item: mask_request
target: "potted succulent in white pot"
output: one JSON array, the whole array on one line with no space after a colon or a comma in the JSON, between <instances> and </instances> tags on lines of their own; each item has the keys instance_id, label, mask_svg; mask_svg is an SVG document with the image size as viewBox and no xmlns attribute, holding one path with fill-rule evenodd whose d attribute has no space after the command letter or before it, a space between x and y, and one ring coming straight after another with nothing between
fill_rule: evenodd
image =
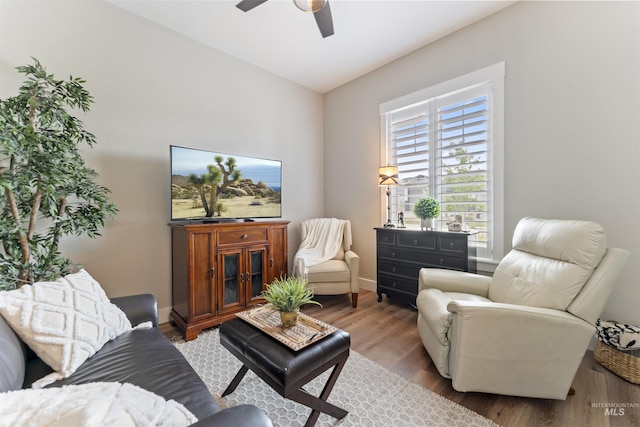
<instances>
[{"instance_id":1,"label":"potted succulent in white pot","mask_svg":"<svg viewBox=\"0 0 640 427\"><path fill-rule=\"evenodd\" d=\"M282 323L285 328L293 326L296 324L299 312L299 308L303 305L310 303L322 306L319 302L313 300L314 293L311 289L307 288L307 281L302 278L293 276L284 278L275 279L271 284L267 285L267 289L262 292L263 298L276 310L280 313Z\"/></svg>"},{"instance_id":2,"label":"potted succulent in white pot","mask_svg":"<svg viewBox=\"0 0 640 427\"><path fill-rule=\"evenodd\" d=\"M438 217L440 213L440 209L439 204L434 198L429 197L425 197L417 201L414 206L414 212L417 217L421 219L421 230L430 230L434 229L434 218Z\"/></svg>"}]
</instances>

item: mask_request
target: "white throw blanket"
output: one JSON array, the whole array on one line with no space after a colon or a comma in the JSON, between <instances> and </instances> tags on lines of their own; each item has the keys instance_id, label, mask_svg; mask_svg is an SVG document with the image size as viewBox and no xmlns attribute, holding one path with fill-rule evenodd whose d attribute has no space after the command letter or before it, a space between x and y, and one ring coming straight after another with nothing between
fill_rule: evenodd
<instances>
[{"instance_id":1,"label":"white throw blanket","mask_svg":"<svg viewBox=\"0 0 640 427\"><path fill-rule=\"evenodd\" d=\"M132 384L112 382L99 382L76 385L68 385L60 388L26 389L0 393L0 426L25 427L63 426L68 427L150 427L154 426L171 427L187 426L197 421L196 417L181 404L173 400L166 400L162 397Z\"/></svg>"},{"instance_id":2,"label":"white throw blanket","mask_svg":"<svg viewBox=\"0 0 640 427\"><path fill-rule=\"evenodd\" d=\"M343 244L344 228L347 221L334 218L318 218L305 221L302 224L302 234L304 237L294 258L294 273L296 276L306 278L309 268L320 263L333 259L338 253ZM346 248L351 247L351 241L346 241Z\"/></svg>"}]
</instances>

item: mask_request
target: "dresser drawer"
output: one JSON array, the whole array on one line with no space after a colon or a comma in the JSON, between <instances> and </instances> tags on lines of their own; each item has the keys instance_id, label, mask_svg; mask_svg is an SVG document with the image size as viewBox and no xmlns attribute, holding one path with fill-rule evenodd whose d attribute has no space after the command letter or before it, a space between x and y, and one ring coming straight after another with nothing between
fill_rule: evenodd
<instances>
[{"instance_id":1,"label":"dresser drawer","mask_svg":"<svg viewBox=\"0 0 640 427\"><path fill-rule=\"evenodd\" d=\"M378 244L391 245L395 245L396 241L396 234L391 232L389 232L379 231L376 236L377 236L377 242Z\"/></svg>"},{"instance_id":2,"label":"dresser drawer","mask_svg":"<svg viewBox=\"0 0 640 427\"><path fill-rule=\"evenodd\" d=\"M378 260L378 271L381 273L386 273L404 276L411 278L415 278L417 281L419 270L422 266L418 264L412 265L408 263L397 263L392 261L388 261Z\"/></svg>"},{"instance_id":3,"label":"dresser drawer","mask_svg":"<svg viewBox=\"0 0 640 427\"><path fill-rule=\"evenodd\" d=\"M438 247L440 251L445 252L463 254L467 251L467 238L465 234L460 236L438 236Z\"/></svg>"},{"instance_id":4,"label":"dresser drawer","mask_svg":"<svg viewBox=\"0 0 640 427\"><path fill-rule=\"evenodd\" d=\"M410 232L402 232L397 235L398 242L398 246L409 247L432 250L436 250L436 237L433 233Z\"/></svg>"},{"instance_id":5,"label":"dresser drawer","mask_svg":"<svg viewBox=\"0 0 640 427\"><path fill-rule=\"evenodd\" d=\"M391 259L398 258L398 259L402 258L402 255L401 250L394 246L382 246L382 245L377 248L377 255L378 257L389 258L393 258Z\"/></svg>"},{"instance_id":6,"label":"dresser drawer","mask_svg":"<svg viewBox=\"0 0 640 427\"><path fill-rule=\"evenodd\" d=\"M378 267L379 271L389 273L413 277L417 277L418 272L421 267L435 267L459 270L465 270L466 266L466 258L435 253L429 253L411 252L409 257L407 251L403 251L396 248L393 248L387 251L379 251ZM388 257L384 255L387 253Z\"/></svg>"},{"instance_id":7,"label":"dresser drawer","mask_svg":"<svg viewBox=\"0 0 640 427\"><path fill-rule=\"evenodd\" d=\"M452 256L448 256L439 254L425 254L425 266L435 267L458 270L465 271L467 266L466 265L466 258Z\"/></svg>"},{"instance_id":8,"label":"dresser drawer","mask_svg":"<svg viewBox=\"0 0 640 427\"><path fill-rule=\"evenodd\" d=\"M268 240L268 230L266 226L264 227L258 227L247 229L217 230L217 245L228 245L250 243L266 241Z\"/></svg>"},{"instance_id":9,"label":"dresser drawer","mask_svg":"<svg viewBox=\"0 0 640 427\"><path fill-rule=\"evenodd\" d=\"M377 286L381 288L386 289L398 291L410 294L415 296L417 294L418 282L416 277L416 280L411 280L399 278L396 278L380 274L378 277L378 281Z\"/></svg>"},{"instance_id":10,"label":"dresser drawer","mask_svg":"<svg viewBox=\"0 0 640 427\"><path fill-rule=\"evenodd\" d=\"M402 261L412 262L421 264L425 263L426 256L429 252L422 250L418 250L410 248L406 248L395 246L382 246L378 247L377 254L379 258L385 258Z\"/></svg>"}]
</instances>

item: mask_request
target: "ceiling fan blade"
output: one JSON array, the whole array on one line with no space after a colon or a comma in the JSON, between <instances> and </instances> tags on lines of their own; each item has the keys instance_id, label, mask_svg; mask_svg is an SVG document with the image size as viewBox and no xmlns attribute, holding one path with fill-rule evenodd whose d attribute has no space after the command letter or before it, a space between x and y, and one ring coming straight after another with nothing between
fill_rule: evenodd
<instances>
[{"instance_id":1,"label":"ceiling fan blade","mask_svg":"<svg viewBox=\"0 0 640 427\"><path fill-rule=\"evenodd\" d=\"M319 29L323 38L325 38L334 34L334 31L332 18L329 1L327 0L327 2L323 8L313 14Z\"/></svg>"},{"instance_id":2,"label":"ceiling fan blade","mask_svg":"<svg viewBox=\"0 0 640 427\"><path fill-rule=\"evenodd\" d=\"M241 0L236 6L236 7L245 12L247 12L252 9L258 6L267 1L268 0Z\"/></svg>"}]
</instances>

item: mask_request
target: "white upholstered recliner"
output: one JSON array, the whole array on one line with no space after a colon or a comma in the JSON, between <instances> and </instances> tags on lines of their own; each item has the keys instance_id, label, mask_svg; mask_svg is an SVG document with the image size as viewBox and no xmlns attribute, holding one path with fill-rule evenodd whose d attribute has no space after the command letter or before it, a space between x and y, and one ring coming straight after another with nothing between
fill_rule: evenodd
<instances>
[{"instance_id":1,"label":"white upholstered recliner","mask_svg":"<svg viewBox=\"0 0 640 427\"><path fill-rule=\"evenodd\" d=\"M351 250L351 226L350 221L333 218L318 218L301 222L301 245L294 258L294 274L306 276L310 288L318 295L333 295L351 293L352 307L357 308L359 286L359 271L360 259L358 255Z\"/></svg>"},{"instance_id":2,"label":"white upholstered recliner","mask_svg":"<svg viewBox=\"0 0 640 427\"><path fill-rule=\"evenodd\" d=\"M513 248L500 263L492 277L454 271L424 268L419 272L418 317L417 322L420 338L441 375L452 379L452 387L459 391L475 391L509 395L564 400L590 341L595 334L595 325L630 254L625 249L607 248L605 234L601 226L594 222L524 218L517 223L512 242Z\"/></svg>"}]
</instances>

